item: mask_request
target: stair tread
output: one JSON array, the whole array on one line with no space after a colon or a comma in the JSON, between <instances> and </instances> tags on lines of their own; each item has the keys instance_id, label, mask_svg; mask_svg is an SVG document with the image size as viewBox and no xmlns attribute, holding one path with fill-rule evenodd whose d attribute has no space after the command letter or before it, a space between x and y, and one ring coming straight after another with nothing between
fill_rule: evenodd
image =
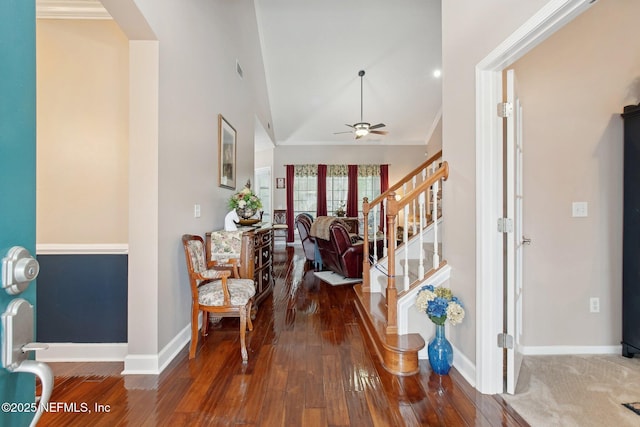
<instances>
[{"instance_id":1,"label":"stair tread","mask_svg":"<svg viewBox=\"0 0 640 427\"><path fill-rule=\"evenodd\" d=\"M423 348L425 343L421 335L416 333L404 334L388 334L385 332L386 328L385 311L386 299L379 293L363 293L361 285L355 285L354 288L359 302L367 315L369 323L375 330L379 338L385 346L396 351L417 351Z\"/></svg>"}]
</instances>

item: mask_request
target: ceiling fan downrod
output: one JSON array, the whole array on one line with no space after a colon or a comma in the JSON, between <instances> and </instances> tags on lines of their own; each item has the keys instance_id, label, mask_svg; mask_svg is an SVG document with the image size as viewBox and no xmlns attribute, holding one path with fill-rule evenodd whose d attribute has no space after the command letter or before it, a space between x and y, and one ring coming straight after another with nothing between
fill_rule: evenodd
<instances>
[{"instance_id":1,"label":"ceiling fan downrod","mask_svg":"<svg viewBox=\"0 0 640 427\"><path fill-rule=\"evenodd\" d=\"M358 73L359 77L360 75L361 83L361 119L360 121L362 124L363 120L363 76L365 75L365 71L364 70L360 70Z\"/></svg>"}]
</instances>

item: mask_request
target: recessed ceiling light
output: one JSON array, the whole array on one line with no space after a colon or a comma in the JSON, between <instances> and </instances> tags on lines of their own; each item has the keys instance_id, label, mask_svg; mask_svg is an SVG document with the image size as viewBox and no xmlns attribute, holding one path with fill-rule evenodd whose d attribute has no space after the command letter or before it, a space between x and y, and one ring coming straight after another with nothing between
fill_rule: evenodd
<instances>
[{"instance_id":1,"label":"recessed ceiling light","mask_svg":"<svg viewBox=\"0 0 640 427\"><path fill-rule=\"evenodd\" d=\"M442 74L440 69L436 69L435 71L434 69L433 75L436 79L437 78L441 77L441 73Z\"/></svg>"}]
</instances>

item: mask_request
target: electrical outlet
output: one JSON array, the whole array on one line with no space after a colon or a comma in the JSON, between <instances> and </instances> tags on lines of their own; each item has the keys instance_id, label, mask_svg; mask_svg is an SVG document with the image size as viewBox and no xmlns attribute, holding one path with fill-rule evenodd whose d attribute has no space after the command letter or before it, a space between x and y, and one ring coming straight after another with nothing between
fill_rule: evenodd
<instances>
[{"instance_id":1,"label":"electrical outlet","mask_svg":"<svg viewBox=\"0 0 640 427\"><path fill-rule=\"evenodd\" d=\"M595 297L591 297L590 300L590 312L592 313L596 313L600 312L600 303L599 298Z\"/></svg>"},{"instance_id":2,"label":"electrical outlet","mask_svg":"<svg viewBox=\"0 0 640 427\"><path fill-rule=\"evenodd\" d=\"M588 215L588 203L586 202L573 202L572 205L572 216L575 217L587 217Z\"/></svg>"}]
</instances>

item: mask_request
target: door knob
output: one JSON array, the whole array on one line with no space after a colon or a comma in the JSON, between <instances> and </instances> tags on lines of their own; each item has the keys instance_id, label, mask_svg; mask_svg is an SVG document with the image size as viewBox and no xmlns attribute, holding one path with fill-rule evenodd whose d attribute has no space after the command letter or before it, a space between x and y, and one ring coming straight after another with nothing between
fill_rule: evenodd
<instances>
[{"instance_id":1,"label":"door knob","mask_svg":"<svg viewBox=\"0 0 640 427\"><path fill-rule=\"evenodd\" d=\"M522 239L522 244L525 245L531 245L532 241L532 239L525 236L523 236Z\"/></svg>"},{"instance_id":2,"label":"door knob","mask_svg":"<svg viewBox=\"0 0 640 427\"><path fill-rule=\"evenodd\" d=\"M15 246L10 249L2 261L2 286L8 294L15 295L25 291L30 282L36 278L39 272L39 264L37 260L33 258L27 249L19 246Z\"/></svg>"},{"instance_id":3,"label":"door knob","mask_svg":"<svg viewBox=\"0 0 640 427\"><path fill-rule=\"evenodd\" d=\"M23 298L16 298L9 303L5 312L1 315L3 334L1 345L2 359L2 367L13 373L22 372L35 374L40 380L42 389L38 407L31 422L29 427L35 427L41 415L47 407L52 392L54 381L54 376L50 367L42 362L28 359L28 352L48 348L47 344L32 342L34 330L34 319L33 306Z\"/></svg>"}]
</instances>

